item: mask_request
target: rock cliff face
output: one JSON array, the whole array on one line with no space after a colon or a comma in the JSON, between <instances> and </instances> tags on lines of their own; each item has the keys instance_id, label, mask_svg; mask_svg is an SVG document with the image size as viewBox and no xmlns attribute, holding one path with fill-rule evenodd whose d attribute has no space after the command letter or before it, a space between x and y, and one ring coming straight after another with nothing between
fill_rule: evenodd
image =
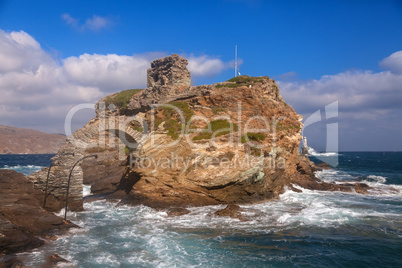
<instances>
[{"instance_id":1,"label":"rock cliff face","mask_svg":"<svg viewBox=\"0 0 402 268\"><path fill-rule=\"evenodd\" d=\"M119 199L126 204L143 204L158 208L258 202L275 198L287 187L292 188L294 184L314 189L339 190L339 186L320 182L314 176L311 162L305 156L299 155L300 133L302 128L301 117L283 101L276 83L268 77L255 77L241 76L213 85L191 87L190 74L186 67L187 61L176 54L166 58L154 61L148 71L148 86L145 90L132 92L126 103L117 102L117 107L103 102L117 99L116 94L103 99L97 106L97 116L83 128L74 133L53 160L54 168L51 174L52 195L58 200L64 199L67 176L74 162L85 155L98 154L98 159L86 159L73 175L71 197L74 204L69 209L82 209L82 182L91 184L93 193ZM46 171L41 171L31 177L37 187L43 190Z\"/></svg>"}]
</instances>

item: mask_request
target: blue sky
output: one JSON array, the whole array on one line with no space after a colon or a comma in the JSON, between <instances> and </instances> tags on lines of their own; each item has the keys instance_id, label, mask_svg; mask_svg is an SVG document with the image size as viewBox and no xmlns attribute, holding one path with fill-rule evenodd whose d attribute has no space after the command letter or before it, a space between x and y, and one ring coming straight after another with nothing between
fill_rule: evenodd
<instances>
[{"instance_id":1,"label":"blue sky","mask_svg":"<svg viewBox=\"0 0 402 268\"><path fill-rule=\"evenodd\" d=\"M227 80L233 76L234 45L238 45L239 57L242 61L239 72L252 76L268 75L278 81L284 99L306 118L317 110L334 101L339 102L339 150L402 150L402 92L402 40L402 1L262 1L257 0L177 1L0 1L0 112L0 124L33 128L49 132L63 132L64 118L68 109L81 102L95 102L102 96L128 88L145 87L144 71L153 59L174 53L187 57L190 61L193 83L197 85ZM311 144L319 149L325 149L325 121L305 128ZM83 114L76 118L76 126L82 126L92 115Z\"/></svg>"}]
</instances>

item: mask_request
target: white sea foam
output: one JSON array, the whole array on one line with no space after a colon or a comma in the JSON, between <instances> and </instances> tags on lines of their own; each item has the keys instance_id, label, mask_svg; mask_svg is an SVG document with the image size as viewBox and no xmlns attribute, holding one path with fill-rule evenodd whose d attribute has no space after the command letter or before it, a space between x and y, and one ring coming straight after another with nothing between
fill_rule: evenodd
<instances>
[{"instance_id":1,"label":"white sea foam","mask_svg":"<svg viewBox=\"0 0 402 268\"><path fill-rule=\"evenodd\" d=\"M308 154L314 156L328 156L328 157L333 156L337 156L340 155L336 152L321 152L321 153L314 150L313 148L309 147L308 150Z\"/></svg>"},{"instance_id":2,"label":"white sea foam","mask_svg":"<svg viewBox=\"0 0 402 268\"><path fill-rule=\"evenodd\" d=\"M91 195L91 186L89 185L83 185L83 197L85 197Z\"/></svg>"},{"instance_id":3,"label":"white sea foam","mask_svg":"<svg viewBox=\"0 0 402 268\"><path fill-rule=\"evenodd\" d=\"M368 176L367 177L366 183L367 182L371 182L385 184L386 182L386 177L374 175L370 175Z\"/></svg>"},{"instance_id":4,"label":"white sea foam","mask_svg":"<svg viewBox=\"0 0 402 268\"><path fill-rule=\"evenodd\" d=\"M356 177L353 176L345 172L340 171L332 169L324 169L326 170L316 171L315 173L316 177L325 182L329 182L350 181L355 179Z\"/></svg>"},{"instance_id":5,"label":"white sea foam","mask_svg":"<svg viewBox=\"0 0 402 268\"><path fill-rule=\"evenodd\" d=\"M31 165L13 165L15 166L3 165L5 166L1 169L7 169L16 171L22 173L26 175L28 175L34 172L41 170L42 167L41 166Z\"/></svg>"},{"instance_id":6,"label":"white sea foam","mask_svg":"<svg viewBox=\"0 0 402 268\"><path fill-rule=\"evenodd\" d=\"M134 207L126 206L120 206L104 201L96 201L84 204L85 211L78 213L69 212L67 218L83 228L71 230L69 235L64 236L52 243L53 248L49 245L46 251L55 252L73 264L79 263L80 267L99 266L120 267L133 266L170 267L176 266L185 267L203 266L222 266L221 257L217 251L217 243L223 248L233 242L227 239L234 234L270 234L296 230L300 228L336 228L357 222L374 222L379 224L386 219L394 226L399 226L401 223L398 211L389 210L387 201L402 200L401 196L367 195L362 195L355 193L331 192L310 190L294 185L302 192L298 193L288 189L276 200L264 203L240 206L243 210L242 215L249 220L242 221L228 217L222 217L214 216L214 212L225 207L224 205L197 207L189 207L190 213L185 215L169 217L166 211L158 211L142 205ZM334 170L325 170L319 173L326 181L334 181L348 177L346 173ZM373 180L384 181L380 178L371 176ZM379 206L380 201L385 201L385 207ZM36 261L28 264L41 263L36 256ZM349 175L349 179L355 178ZM59 214L64 215L62 210Z\"/></svg>"}]
</instances>

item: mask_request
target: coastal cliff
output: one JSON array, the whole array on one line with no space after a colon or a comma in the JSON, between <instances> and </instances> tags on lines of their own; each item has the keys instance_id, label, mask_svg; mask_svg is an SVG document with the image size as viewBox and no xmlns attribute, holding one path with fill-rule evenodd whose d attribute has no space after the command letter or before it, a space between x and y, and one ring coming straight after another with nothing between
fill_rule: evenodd
<instances>
[{"instance_id":1,"label":"coastal cliff","mask_svg":"<svg viewBox=\"0 0 402 268\"><path fill-rule=\"evenodd\" d=\"M301 137L302 119L282 98L276 82L268 77L239 76L215 85L191 86L190 72L186 68L187 60L174 54L168 57L152 62L148 74L146 89L128 90L105 97L96 106L96 117L83 128L74 133L53 160L53 168L50 174L51 195L59 201L63 201L68 174L73 164L84 156L97 154L98 158L87 159L78 164L72 175L70 210L82 210L82 183L91 184L92 194L105 196L109 199L118 199L124 204L142 204L157 208L196 206L218 204L237 204L252 203L277 198L287 187L293 189L296 184L310 189L333 190L345 190L339 185L324 183L315 178L312 164L306 156L298 154ZM30 178L37 188L44 190L46 170L33 174Z\"/></svg>"}]
</instances>

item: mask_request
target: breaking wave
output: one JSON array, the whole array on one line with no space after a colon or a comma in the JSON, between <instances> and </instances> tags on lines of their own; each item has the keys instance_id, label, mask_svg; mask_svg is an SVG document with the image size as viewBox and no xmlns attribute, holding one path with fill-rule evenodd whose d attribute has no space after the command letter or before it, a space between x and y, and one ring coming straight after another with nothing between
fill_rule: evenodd
<instances>
[{"instance_id":1,"label":"breaking wave","mask_svg":"<svg viewBox=\"0 0 402 268\"><path fill-rule=\"evenodd\" d=\"M16 171L21 173L25 175L28 175L34 172L41 170L42 166L30 165L13 165L15 166L4 165L3 169L7 169Z\"/></svg>"}]
</instances>

